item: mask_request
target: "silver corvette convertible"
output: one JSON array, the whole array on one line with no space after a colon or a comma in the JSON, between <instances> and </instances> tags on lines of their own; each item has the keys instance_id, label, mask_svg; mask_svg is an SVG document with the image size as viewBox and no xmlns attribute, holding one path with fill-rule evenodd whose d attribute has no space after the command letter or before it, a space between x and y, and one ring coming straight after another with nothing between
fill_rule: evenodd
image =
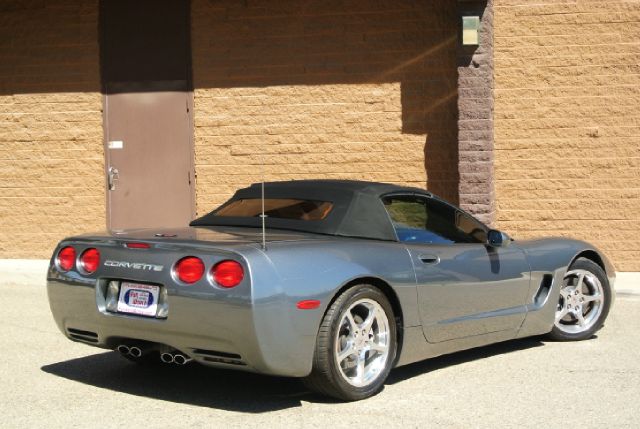
<instances>
[{"instance_id":1,"label":"silver corvette convertible","mask_svg":"<svg viewBox=\"0 0 640 429\"><path fill-rule=\"evenodd\" d=\"M71 340L116 351L138 364L200 364L304 379L310 389L344 400L359 400L379 392L393 367L452 352L511 339L544 334L555 340L579 340L589 338L603 325L613 299L614 270L603 254L586 242L562 238L516 241L424 190L370 182L316 180L258 184L240 190L224 204L182 229L117 231L66 238L55 249L48 272L48 293L52 313L61 331Z\"/></svg>"}]
</instances>

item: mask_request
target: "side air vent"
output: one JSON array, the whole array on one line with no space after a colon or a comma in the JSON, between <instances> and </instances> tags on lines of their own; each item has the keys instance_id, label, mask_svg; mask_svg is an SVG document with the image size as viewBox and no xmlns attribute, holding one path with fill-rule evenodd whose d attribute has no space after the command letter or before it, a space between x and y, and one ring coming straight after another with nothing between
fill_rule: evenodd
<instances>
[{"instance_id":1,"label":"side air vent","mask_svg":"<svg viewBox=\"0 0 640 429\"><path fill-rule=\"evenodd\" d=\"M193 354L201 358L205 361L215 363L220 363L243 366L247 364L242 361L241 356L237 354L224 352L201 349L193 349Z\"/></svg>"},{"instance_id":2,"label":"side air vent","mask_svg":"<svg viewBox=\"0 0 640 429\"><path fill-rule=\"evenodd\" d=\"M537 307L541 307L546 301L549 295L553 282L553 276L550 274L545 274L542 278L539 288L535 296L534 301L534 305Z\"/></svg>"},{"instance_id":3,"label":"side air vent","mask_svg":"<svg viewBox=\"0 0 640 429\"><path fill-rule=\"evenodd\" d=\"M81 330L72 328L67 328L68 333L71 338L76 340L81 341L93 343L98 343L98 334L90 331Z\"/></svg>"}]
</instances>

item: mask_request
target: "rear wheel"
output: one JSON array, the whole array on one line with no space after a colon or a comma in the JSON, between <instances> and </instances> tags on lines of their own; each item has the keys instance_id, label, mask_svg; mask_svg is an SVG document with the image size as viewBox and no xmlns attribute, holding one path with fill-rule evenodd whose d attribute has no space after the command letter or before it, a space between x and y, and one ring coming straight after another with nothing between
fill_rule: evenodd
<instances>
[{"instance_id":1,"label":"rear wheel","mask_svg":"<svg viewBox=\"0 0 640 429\"><path fill-rule=\"evenodd\" d=\"M384 294L378 289L369 285L359 285L347 290L335 300L324 316L317 338L312 373L304 380L307 387L322 394L349 401L363 399L373 395L381 390L393 364L397 348L397 329L392 307Z\"/></svg>"},{"instance_id":2,"label":"rear wheel","mask_svg":"<svg viewBox=\"0 0 640 429\"><path fill-rule=\"evenodd\" d=\"M560 291L559 301L556 309L554 327L548 336L554 340L569 341L582 340L592 337L595 332L601 328L608 314L610 306L612 293L605 273L600 266L590 260L583 258L578 258L570 267L564 277L563 284Z\"/></svg>"}]
</instances>

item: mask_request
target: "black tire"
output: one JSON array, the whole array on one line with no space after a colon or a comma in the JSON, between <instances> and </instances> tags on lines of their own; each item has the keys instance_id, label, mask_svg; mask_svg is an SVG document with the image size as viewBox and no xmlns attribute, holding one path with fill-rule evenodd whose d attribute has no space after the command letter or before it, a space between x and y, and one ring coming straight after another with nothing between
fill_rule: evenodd
<instances>
[{"instance_id":1,"label":"black tire","mask_svg":"<svg viewBox=\"0 0 640 429\"><path fill-rule=\"evenodd\" d=\"M567 273L577 270L582 270L592 274L600 282L603 298L601 303L602 307L600 313L590 326L590 327L579 332L567 332L566 328L562 329L558 327L558 323L554 323L552 330L547 336L550 339L556 341L577 341L591 338L603 325L608 315L610 309L612 298L612 291L605 272L599 265L588 259L584 258L579 258L568 268ZM562 294L559 298L558 309L562 308L563 300ZM593 306L591 310L587 309L586 317L593 310ZM563 280L563 288L565 282Z\"/></svg>"},{"instance_id":2,"label":"black tire","mask_svg":"<svg viewBox=\"0 0 640 429\"><path fill-rule=\"evenodd\" d=\"M393 310L386 296L377 288L370 285L363 284L352 287L341 294L331 305L324 316L318 332L311 374L303 380L309 389L324 395L347 401L356 401L372 396L382 390L385 381L394 363L397 349L397 328ZM346 381L337 362L335 345L341 328L340 324L349 307L363 300L369 300L378 304L383 310L388 322L388 353L383 367L368 384L358 388Z\"/></svg>"}]
</instances>

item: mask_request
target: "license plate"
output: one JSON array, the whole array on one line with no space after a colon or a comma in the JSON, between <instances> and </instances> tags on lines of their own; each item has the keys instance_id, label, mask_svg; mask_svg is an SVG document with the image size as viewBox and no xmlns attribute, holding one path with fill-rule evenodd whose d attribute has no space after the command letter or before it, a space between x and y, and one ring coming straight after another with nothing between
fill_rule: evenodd
<instances>
[{"instance_id":1,"label":"license plate","mask_svg":"<svg viewBox=\"0 0 640 429\"><path fill-rule=\"evenodd\" d=\"M160 289L160 286L126 282L121 283L117 312L148 316L156 316Z\"/></svg>"}]
</instances>

